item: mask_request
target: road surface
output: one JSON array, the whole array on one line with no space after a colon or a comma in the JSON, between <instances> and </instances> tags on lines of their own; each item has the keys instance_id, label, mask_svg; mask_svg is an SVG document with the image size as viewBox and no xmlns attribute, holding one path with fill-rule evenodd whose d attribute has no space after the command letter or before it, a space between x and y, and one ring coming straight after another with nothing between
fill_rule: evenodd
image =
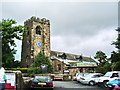
<instances>
[{"instance_id":1,"label":"road surface","mask_svg":"<svg viewBox=\"0 0 120 90\"><path fill-rule=\"evenodd\" d=\"M84 85L80 83L79 83L76 81L53 81L54 86L54 90L109 90L96 85L94 86Z\"/></svg>"}]
</instances>

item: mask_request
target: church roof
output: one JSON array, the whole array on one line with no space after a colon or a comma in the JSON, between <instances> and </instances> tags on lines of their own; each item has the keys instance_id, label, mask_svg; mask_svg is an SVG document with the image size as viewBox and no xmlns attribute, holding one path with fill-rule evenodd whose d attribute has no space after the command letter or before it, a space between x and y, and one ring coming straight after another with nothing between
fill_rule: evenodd
<instances>
[{"instance_id":1,"label":"church roof","mask_svg":"<svg viewBox=\"0 0 120 90\"><path fill-rule=\"evenodd\" d=\"M55 51L51 51L51 57L55 57L59 58L60 54L62 56L64 53L66 55L66 59L71 60L75 61L73 60L77 61L79 59L79 60L87 62L97 62L95 60L90 57L86 57L82 55L82 56L81 55L77 55L68 53ZM83 57L81 59L78 58L80 57Z\"/></svg>"}]
</instances>

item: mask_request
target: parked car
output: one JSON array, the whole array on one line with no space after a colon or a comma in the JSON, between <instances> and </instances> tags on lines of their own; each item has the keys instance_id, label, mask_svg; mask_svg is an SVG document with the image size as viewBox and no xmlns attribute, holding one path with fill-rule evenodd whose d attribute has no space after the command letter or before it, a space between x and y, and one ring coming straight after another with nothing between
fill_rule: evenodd
<instances>
[{"instance_id":1,"label":"parked car","mask_svg":"<svg viewBox=\"0 0 120 90\"><path fill-rule=\"evenodd\" d=\"M49 76L36 76L33 78L34 79L30 81L30 85L31 89L39 88L46 89L46 88L53 89L53 82L51 77Z\"/></svg>"},{"instance_id":2,"label":"parked car","mask_svg":"<svg viewBox=\"0 0 120 90\"><path fill-rule=\"evenodd\" d=\"M97 79L96 78L96 82L98 82L98 85L103 85L101 86L107 87L107 82L113 80L117 79L116 78L120 79L120 71L113 71L111 72L107 72L104 76Z\"/></svg>"},{"instance_id":3,"label":"parked car","mask_svg":"<svg viewBox=\"0 0 120 90\"><path fill-rule=\"evenodd\" d=\"M112 90L117 87L118 89L120 86L120 79L117 79L113 80L107 82L107 87L111 89Z\"/></svg>"},{"instance_id":4,"label":"parked car","mask_svg":"<svg viewBox=\"0 0 120 90\"><path fill-rule=\"evenodd\" d=\"M80 79L85 76L91 73L79 73L77 76L77 81L80 82Z\"/></svg>"},{"instance_id":5,"label":"parked car","mask_svg":"<svg viewBox=\"0 0 120 90\"><path fill-rule=\"evenodd\" d=\"M91 73L85 76L80 78L80 82L83 84L87 84L92 85L92 86L96 84L95 80L99 77L103 76L103 74L99 73Z\"/></svg>"}]
</instances>

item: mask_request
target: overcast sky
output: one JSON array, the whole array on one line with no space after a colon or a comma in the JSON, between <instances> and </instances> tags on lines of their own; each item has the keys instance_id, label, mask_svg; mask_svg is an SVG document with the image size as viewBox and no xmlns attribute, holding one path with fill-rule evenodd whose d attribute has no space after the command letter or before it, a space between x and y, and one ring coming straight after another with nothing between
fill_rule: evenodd
<instances>
[{"instance_id":1,"label":"overcast sky","mask_svg":"<svg viewBox=\"0 0 120 90\"><path fill-rule=\"evenodd\" d=\"M5 1L7 2L2 2L2 17L1 15L0 20L3 18L7 19L8 18L17 20L17 24L23 25L25 20L29 19L31 16L35 16L41 18L45 18L49 19L51 24L50 28L51 32L51 50L66 52L68 53L80 55L93 57L98 50L105 52L107 56L110 56L111 52L115 49L113 45L110 44L117 39L117 33L115 30L118 26L118 2L97 2L94 0L95 1L87 2L38 2L32 1L28 2L24 1L20 2L11 2ZM21 41L16 41L17 47L16 49L18 50L16 55L15 56L16 60L21 58Z\"/></svg>"}]
</instances>

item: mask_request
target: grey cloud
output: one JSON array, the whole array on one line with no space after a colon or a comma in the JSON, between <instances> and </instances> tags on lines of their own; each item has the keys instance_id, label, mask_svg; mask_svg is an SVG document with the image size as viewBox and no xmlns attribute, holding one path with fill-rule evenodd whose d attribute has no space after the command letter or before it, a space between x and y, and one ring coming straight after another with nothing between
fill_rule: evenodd
<instances>
[{"instance_id":1,"label":"grey cloud","mask_svg":"<svg viewBox=\"0 0 120 90\"><path fill-rule=\"evenodd\" d=\"M91 40L97 37L91 38L94 36L100 35L98 34L105 31L103 30L108 30L106 31L111 32L111 28L114 32L114 29L116 29L118 25L118 9L117 2L68 2L70 3L64 2L5 2L3 3L2 4L2 18L12 18L16 20L19 24L23 24L24 21L28 19L32 16L36 16L40 18L46 18L50 20L51 24L51 45L53 50L63 51L64 50L67 52L73 53L77 54L82 53L86 55L92 55L99 49L100 49L110 54L110 50L114 50L113 46L108 45L108 42L110 42L115 38L110 38L113 36L107 37L110 39L105 38L102 40L100 40L104 38L100 37L99 36L100 44L102 41L103 45L100 46L97 44L98 42L94 40L93 41ZM88 43L93 43L94 41L94 44L88 46ZM106 32L104 35L108 36L108 34ZM109 47L106 49L104 48Z\"/></svg>"},{"instance_id":2,"label":"grey cloud","mask_svg":"<svg viewBox=\"0 0 120 90\"><path fill-rule=\"evenodd\" d=\"M57 34L72 34L70 33L74 34L87 35L95 34L97 31L95 30L101 30L105 28L108 29L106 28L112 27L116 27L117 25L117 6L116 4L118 3L88 3L84 5L83 6L80 2L80 6L79 4L76 10L76 8L72 8L72 7L68 5L68 7L64 9L64 7L59 10L60 12L61 14L62 12L62 17L60 16L61 17L55 20L58 20L58 22L56 21L57 26L56 24L54 31L56 35L58 31L59 33ZM74 3L73 5L75 5ZM60 30L57 30L58 29Z\"/></svg>"},{"instance_id":3,"label":"grey cloud","mask_svg":"<svg viewBox=\"0 0 120 90\"><path fill-rule=\"evenodd\" d=\"M97 34L93 36L89 37L82 37L74 36L70 38L70 36L67 37L67 36L60 37L60 36L51 37L52 50L55 50L67 52L77 54L81 54L89 56L94 56L96 52L96 51L101 50L105 52L107 56L110 56L111 51L115 49L114 46L111 45L112 41L116 39L116 37L117 33L112 30L109 30L109 32L106 30L102 30L104 31L101 31Z\"/></svg>"},{"instance_id":4,"label":"grey cloud","mask_svg":"<svg viewBox=\"0 0 120 90\"><path fill-rule=\"evenodd\" d=\"M13 3L3 3L3 13L4 11L3 16L7 18L8 18L8 15L16 20L21 23L25 20L32 16L32 15L36 15L40 17L40 18L45 17L51 20L51 25L55 26L51 29L55 31L54 32L53 35L58 33L59 31L59 34L63 34L62 30L63 31L66 31L68 34L68 31L74 33L74 31L81 32L79 33L83 32L82 34L86 35L85 31L90 32L91 32L90 29L92 29L92 32L96 31L96 29L106 28L110 26L116 26L117 22L117 2L88 2L84 3L80 2L76 3L77 2L69 3L48 3L30 2L32 3L25 2L21 3L15 2L11 2ZM75 33L76 35L76 32Z\"/></svg>"}]
</instances>

